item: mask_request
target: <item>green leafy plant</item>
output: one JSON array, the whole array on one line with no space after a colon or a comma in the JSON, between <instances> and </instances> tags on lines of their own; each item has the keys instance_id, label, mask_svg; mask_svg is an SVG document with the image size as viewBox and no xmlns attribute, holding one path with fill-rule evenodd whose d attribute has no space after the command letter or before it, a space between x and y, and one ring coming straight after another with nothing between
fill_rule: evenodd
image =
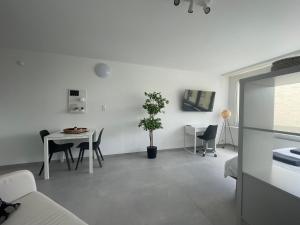
<instances>
[{"instance_id":1,"label":"green leafy plant","mask_svg":"<svg viewBox=\"0 0 300 225\"><path fill-rule=\"evenodd\" d=\"M143 107L147 112L149 117L145 118L144 118L140 121L138 126L143 128L145 131L149 131L150 146L153 146L153 131L159 129L163 129L162 125L161 118L156 118L157 114L161 113L165 113L163 110L169 102L166 98L163 98L160 92L154 92L150 93L146 92L144 93L147 98L144 104L143 103Z\"/></svg>"}]
</instances>

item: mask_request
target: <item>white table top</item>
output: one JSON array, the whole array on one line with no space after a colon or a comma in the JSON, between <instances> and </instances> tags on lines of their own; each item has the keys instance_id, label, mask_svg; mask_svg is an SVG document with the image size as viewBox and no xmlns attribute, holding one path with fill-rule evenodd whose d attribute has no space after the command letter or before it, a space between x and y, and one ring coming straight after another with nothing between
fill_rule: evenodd
<instances>
[{"instance_id":1,"label":"white table top","mask_svg":"<svg viewBox=\"0 0 300 225\"><path fill-rule=\"evenodd\" d=\"M79 139L88 138L92 135L93 135L95 131L94 129L90 129L89 131L79 134L68 134L64 133L61 131L59 131L52 133L49 135L44 138L47 138L49 140L58 140L75 139Z\"/></svg>"}]
</instances>

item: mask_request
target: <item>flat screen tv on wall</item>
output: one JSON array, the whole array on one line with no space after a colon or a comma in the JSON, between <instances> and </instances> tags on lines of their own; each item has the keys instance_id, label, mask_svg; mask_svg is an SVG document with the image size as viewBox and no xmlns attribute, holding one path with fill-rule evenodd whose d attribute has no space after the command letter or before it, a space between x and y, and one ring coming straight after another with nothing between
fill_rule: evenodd
<instances>
[{"instance_id":1,"label":"flat screen tv on wall","mask_svg":"<svg viewBox=\"0 0 300 225\"><path fill-rule=\"evenodd\" d=\"M193 90L185 90L184 96L183 99L183 103L182 107L183 111L191 111L208 112L212 112L213 109L215 96L216 92L209 91Z\"/></svg>"}]
</instances>

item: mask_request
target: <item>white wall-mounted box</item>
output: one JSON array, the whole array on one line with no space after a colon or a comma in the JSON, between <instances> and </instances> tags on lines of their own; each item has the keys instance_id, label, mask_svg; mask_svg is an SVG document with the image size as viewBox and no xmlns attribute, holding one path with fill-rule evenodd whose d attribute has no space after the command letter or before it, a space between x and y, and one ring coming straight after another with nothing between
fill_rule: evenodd
<instances>
[{"instance_id":1,"label":"white wall-mounted box","mask_svg":"<svg viewBox=\"0 0 300 225\"><path fill-rule=\"evenodd\" d=\"M71 113L85 113L87 109L86 98L86 90L70 89L68 91L68 112Z\"/></svg>"}]
</instances>

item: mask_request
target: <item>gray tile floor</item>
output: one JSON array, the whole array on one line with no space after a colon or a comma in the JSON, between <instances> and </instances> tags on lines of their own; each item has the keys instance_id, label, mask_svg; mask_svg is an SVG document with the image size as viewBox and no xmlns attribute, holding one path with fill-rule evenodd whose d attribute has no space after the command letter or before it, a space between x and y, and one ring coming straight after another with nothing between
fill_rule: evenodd
<instances>
[{"instance_id":1,"label":"gray tile floor","mask_svg":"<svg viewBox=\"0 0 300 225\"><path fill-rule=\"evenodd\" d=\"M93 176L88 174L88 160L84 161L77 171L67 171L65 163L55 162L51 163L51 178L48 182L37 176L40 164L30 164L4 167L0 168L0 174L20 169L30 169L36 176L38 189L77 215L91 225L194 225L236 225L235 182L232 178L224 178L224 162L238 153L231 150L219 149L217 158L211 157L203 158L199 155L193 155L181 149L158 152L158 159L152 160L147 160L144 153L125 154L106 157L103 168L99 168L95 161L95 168Z\"/></svg>"}]
</instances>

